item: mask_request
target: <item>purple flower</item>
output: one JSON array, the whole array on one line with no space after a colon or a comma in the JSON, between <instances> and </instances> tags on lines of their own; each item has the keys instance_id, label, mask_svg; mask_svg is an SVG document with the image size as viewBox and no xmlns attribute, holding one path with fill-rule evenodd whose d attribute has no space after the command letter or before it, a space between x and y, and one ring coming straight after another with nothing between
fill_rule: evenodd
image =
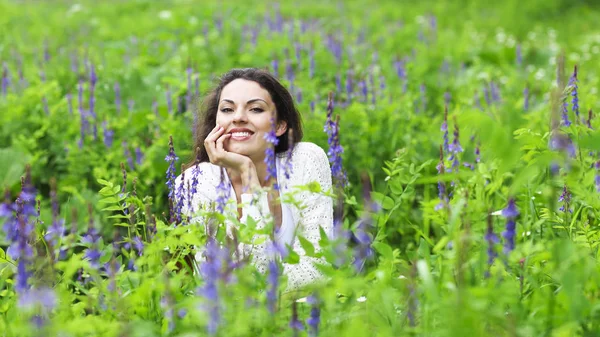
<instances>
[{"instance_id":1,"label":"purple flower","mask_svg":"<svg viewBox=\"0 0 600 337\"><path fill-rule=\"evenodd\" d=\"M555 130L550 140L549 149L557 151L565 152L572 158L576 157L576 149L570 137L559 132Z\"/></svg>"},{"instance_id":2,"label":"purple flower","mask_svg":"<svg viewBox=\"0 0 600 337\"><path fill-rule=\"evenodd\" d=\"M507 254L514 250L515 245L516 227L516 223L515 218L520 214L516 206L514 198L509 198L508 204L506 208L502 210L502 216L507 218L506 228L502 235L505 240L504 249L505 254Z\"/></svg>"},{"instance_id":3,"label":"purple flower","mask_svg":"<svg viewBox=\"0 0 600 337\"><path fill-rule=\"evenodd\" d=\"M507 207L503 209L501 213L503 217L508 218L516 218L520 213L518 210L516 206L515 200L516 199L513 198L509 199Z\"/></svg>"},{"instance_id":4,"label":"purple flower","mask_svg":"<svg viewBox=\"0 0 600 337\"><path fill-rule=\"evenodd\" d=\"M443 121L440 129L443 133L443 151L448 152L449 150L449 142L448 133L449 135L448 128L448 123L447 119L448 115L447 104L445 107L444 115L444 119Z\"/></svg>"},{"instance_id":5,"label":"purple flower","mask_svg":"<svg viewBox=\"0 0 600 337\"><path fill-rule=\"evenodd\" d=\"M140 237L136 235L132 240L132 244L139 257L140 256L142 256L144 248L144 244Z\"/></svg>"},{"instance_id":6,"label":"purple flower","mask_svg":"<svg viewBox=\"0 0 600 337\"><path fill-rule=\"evenodd\" d=\"M493 103L494 102L500 102L501 100L500 93L499 89L497 85L494 81L491 81L490 84L490 89L492 96Z\"/></svg>"},{"instance_id":7,"label":"purple flower","mask_svg":"<svg viewBox=\"0 0 600 337\"><path fill-rule=\"evenodd\" d=\"M292 155L293 155L295 141L294 143L294 136L293 129L289 128L291 129L288 129L288 147L289 147L287 151L285 164L284 167L284 176L289 180L291 176L293 169Z\"/></svg>"},{"instance_id":8,"label":"purple flower","mask_svg":"<svg viewBox=\"0 0 600 337\"><path fill-rule=\"evenodd\" d=\"M3 95L6 95L10 86L10 76L7 63L5 61L3 64L2 82L1 86Z\"/></svg>"},{"instance_id":9,"label":"purple flower","mask_svg":"<svg viewBox=\"0 0 600 337\"><path fill-rule=\"evenodd\" d=\"M440 180L438 182L438 195L440 202L433 208L437 211L448 206L448 197L446 191L446 186L444 181ZM440 159L436 168L439 175L445 174L445 170L443 150L442 146L440 146Z\"/></svg>"},{"instance_id":10,"label":"purple flower","mask_svg":"<svg viewBox=\"0 0 600 337\"><path fill-rule=\"evenodd\" d=\"M455 155L464 151L460 143L459 136L459 129L458 125L455 120L454 130L453 134L454 138L452 144L449 145L449 151Z\"/></svg>"},{"instance_id":11,"label":"purple flower","mask_svg":"<svg viewBox=\"0 0 600 337\"><path fill-rule=\"evenodd\" d=\"M54 291L50 288L41 288L39 289L30 289L21 294L18 301L18 307L22 309L28 310L38 308L42 308L46 313L50 311L56 307L58 300Z\"/></svg>"},{"instance_id":12,"label":"purple flower","mask_svg":"<svg viewBox=\"0 0 600 337\"><path fill-rule=\"evenodd\" d=\"M572 211L570 208L571 198L571 194L568 190L566 185L564 185L562 194L559 197L558 202L563 202L563 205L558 209L563 212L567 211L572 213Z\"/></svg>"},{"instance_id":13,"label":"purple flower","mask_svg":"<svg viewBox=\"0 0 600 337\"><path fill-rule=\"evenodd\" d=\"M305 321L309 327L309 336L314 337L318 336L318 332L320 321L320 302L315 295L311 295L307 297L307 303L311 305L310 317Z\"/></svg>"},{"instance_id":14,"label":"purple flower","mask_svg":"<svg viewBox=\"0 0 600 337\"><path fill-rule=\"evenodd\" d=\"M561 114L562 119L562 123L567 127L571 125L568 114L568 104L566 100L566 98L563 102L562 107L562 116Z\"/></svg>"},{"instance_id":15,"label":"purple flower","mask_svg":"<svg viewBox=\"0 0 600 337\"><path fill-rule=\"evenodd\" d=\"M142 164L144 157L140 147L136 147L135 151L136 163L138 166Z\"/></svg>"},{"instance_id":16,"label":"purple flower","mask_svg":"<svg viewBox=\"0 0 600 337\"><path fill-rule=\"evenodd\" d=\"M197 189L199 182L199 178L202 173L202 171L200 168L199 150L198 153L196 157L195 164L192 173L191 192L192 196L196 194L197 193Z\"/></svg>"},{"instance_id":17,"label":"purple flower","mask_svg":"<svg viewBox=\"0 0 600 337\"><path fill-rule=\"evenodd\" d=\"M268 285L267 294L268 309L271 314L274 314L276 309L277 296L279 284L279 275L280 273L279 266L276 260L272 258L268 264L268 272L267 281Z\"/></svg>"},{"instance_id":18,"label":"purple flower","mask_svg":"<svg viewBox=\"0 0 600 337\"><path fill-rule=\"evenodd\" d=\"M180 223L182 219L182 210L185 204L186 195L185 190L185 183L184 185L185 179L185 171L181 173L181 182L178 187L176 191L175 200L177 201L175 207L175 218L177 223Z\"/></svg>"},{"instance_id":19,"label":"purple flower","mask_svg":"<svg viewBox=\"0 0 600 337\"><path fill-rule=\"evenodd\" d=\"M396 60L394 63L394 68L396 69L396 73L398 77L403 83L402 92L405 93L407 89L407 78L406 65L406 61L404 60Z\"/></svg>"},{"instance_id":20,"label":"purple flower","mask_svg":"<svg viewBox=\"0 0 600 337\"><path fill-rule=\"evenodd\" d=\"M333 95L331 92L329 95L327 109L327 117L324 129L328 136L329 149L327 153L332 166L331 168L336 186L340 187L344 187L347 181L345 172L343 170L341 153L343 153L343 148L339 141L339 115L337 115L335 122L332 118L333 110Z\"/></svg>"},{"instance_id":21,"label":"purple flower","mask_svg":"<svg viewBox=\"0 0 600 337\"><path fill-rule=\"evenodd\" d=\"M220 310L218 283L221 282L225 285L235 281L231 276L232 270L238 266L231 261L231 256L228 249L224 247L220 247L218 242L212 237L209 237L206 244L206 248L204 252L205 259L200 266L200 273L205 284L196 292L206 300L207 304L201 308L208 312L210 317L208 325L208 330L209 334L214 335L217 331L220 324Z\"/></svg>"},{"instance_id":22,"label":"purple flower","mask_svg":"<svg viewBox=\"0 0 600 337\"><path fill-rule=\"evenodd\" d=\"M575 114L576 116L576 120L579 120L579 105L578 92L578 88L577 81L578 83L577 74L577 66L575 65L573 74L570 79L568 84L571 88L572 104L572 110Z\"/></svg>"},{"instance_id":23,"label":"purple flower","mask_svg":"<svg viewBox=\"0 0 600 337\"><path fill-rule=\"evenodd\" d=\"M171 135L169 138L169 150L168 155L164 158L169 164L166 174L166 180L167 180L166 184L168 188L168 195L169 199L173 200L175 193L175 188L174 184L176 176L175 162L180 159L176 156L173 144L173 139Z\"/></svg>"},{"instance_id":24,"label":"purple flower","mask_svg":"<svg viewBox=\"0 0 600 337\"><path fill-rule=\"evenodd\" d=\"M275 146L278 146L279 140L276 135L275 130L275 119L271 117L271 130L264 135L264 139L273 146L268 146L265 152L265 157L264 161L267 165L267 173L266 180L277 177L275 151Z\"/></svg>"},{"instance_id":25,"label":"purple flower","mask_svg":"<svg viewBox=\"0 0 600 337\"><path fill-rule=\"evenodd\" d=\"M221 171L220 183L217 187L217 194L216 207L217 211L221 213L224 211L225 207L229 199L230 190L229 186L226 182L224 170L223 168Z\"/></svg>"}]
</instances>

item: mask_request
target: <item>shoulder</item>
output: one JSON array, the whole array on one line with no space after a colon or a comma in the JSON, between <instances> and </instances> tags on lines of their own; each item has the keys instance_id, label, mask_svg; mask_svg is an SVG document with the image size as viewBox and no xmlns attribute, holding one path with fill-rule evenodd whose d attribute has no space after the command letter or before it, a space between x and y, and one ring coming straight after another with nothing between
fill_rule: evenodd
<instances>
[{"instance_id":1,"label":"shoulder","mask_svg":"<svg viewBox=\"0 0 600 337\"><path fill-rule=\"evenodd\" d=\"M299 183L303 184L313 180L324 182L330 179L331 174L329 162L327 155L321 147L313 143L307 142L300 142L295 145L292 154L292 172L294 172Z\"/></svg>"},{"instance_id":2,"label":"shoulder","mask_svg":"<svg viewBox=\"0 0 600 337\"><path fill-rule=\"evenodd\" d=\"M328 158L325 152L321 147L316 144L309 142L300 142L294 145L292 156L292 161L299 161L303 163L312 162L316 164L321 164L324 162L328 162Z\"/></svg>"}]
</instances>

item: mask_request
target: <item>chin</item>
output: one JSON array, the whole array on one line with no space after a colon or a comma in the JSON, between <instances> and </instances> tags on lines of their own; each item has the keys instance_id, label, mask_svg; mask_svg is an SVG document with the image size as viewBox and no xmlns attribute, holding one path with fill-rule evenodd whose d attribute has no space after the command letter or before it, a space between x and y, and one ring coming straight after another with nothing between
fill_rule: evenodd
<instances>
[{"instance_id":1,"label":"chin","mask_svg":"<svg viewBox=\"0 0 600 337\"><path fill-rule=\"evenodd\" d=\"M234 146L230 145L224 148L226 151L242 155L249 156L253 151L246 146L235 144Z\"/></svg>"}]
</instances>

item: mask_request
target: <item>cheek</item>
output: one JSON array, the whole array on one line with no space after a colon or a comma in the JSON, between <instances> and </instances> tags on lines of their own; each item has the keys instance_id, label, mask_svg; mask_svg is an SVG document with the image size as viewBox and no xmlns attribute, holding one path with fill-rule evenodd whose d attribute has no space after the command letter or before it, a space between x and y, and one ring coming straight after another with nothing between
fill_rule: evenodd
<instances>
[{"instance_id":1,"label":"cheek","mask_svg":"<svg viewBox=\"0 0 600 337\"><path fill-rule=\"evenodd\" d=\"M216 119L216 124L223 126L226 122L226 118L224 118L222 114L217 114Z\"/></svg>"}]
</instances>

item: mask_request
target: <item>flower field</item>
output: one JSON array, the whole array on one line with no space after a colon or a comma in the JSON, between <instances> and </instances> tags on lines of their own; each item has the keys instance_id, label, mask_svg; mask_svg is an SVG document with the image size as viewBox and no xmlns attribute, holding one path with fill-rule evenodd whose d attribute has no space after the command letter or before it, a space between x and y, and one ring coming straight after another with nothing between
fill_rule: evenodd
<instances>
[{"instance_id":1,"label":"flower field","mask_svg":"<svg viewBox=\"0 0 600 337\"><path fill-rule=\"evenodd\" d=\"M0 192L0 336L600 336L600 95L600 6L594 1L539 0L490 3L486 1L247 1L64 1L28 2L0 0ZM255 234L269 234L215 211L202 214L218 229L209 236L203 224L190 221L181 211L188 197L174 184L184 165L195 166L194 135L198 108L217 77L232 68L267 68L290 90L303 117L304 140L321 146L329 157L334 188L330 191L310 183L305 190L330 196L334 199L334 235L322 233L318 248L302 237L302 252L291 251L271 261L263 274L250 261L232 259L237 247L224 232L224 220L237 222L239 243L249 242ZM303 255L327 260L320 268L328 280L289 292L283 264L296 264ZM196 263L191 258L200 248L207 258Z\"/></svg>"}]
</instances>

